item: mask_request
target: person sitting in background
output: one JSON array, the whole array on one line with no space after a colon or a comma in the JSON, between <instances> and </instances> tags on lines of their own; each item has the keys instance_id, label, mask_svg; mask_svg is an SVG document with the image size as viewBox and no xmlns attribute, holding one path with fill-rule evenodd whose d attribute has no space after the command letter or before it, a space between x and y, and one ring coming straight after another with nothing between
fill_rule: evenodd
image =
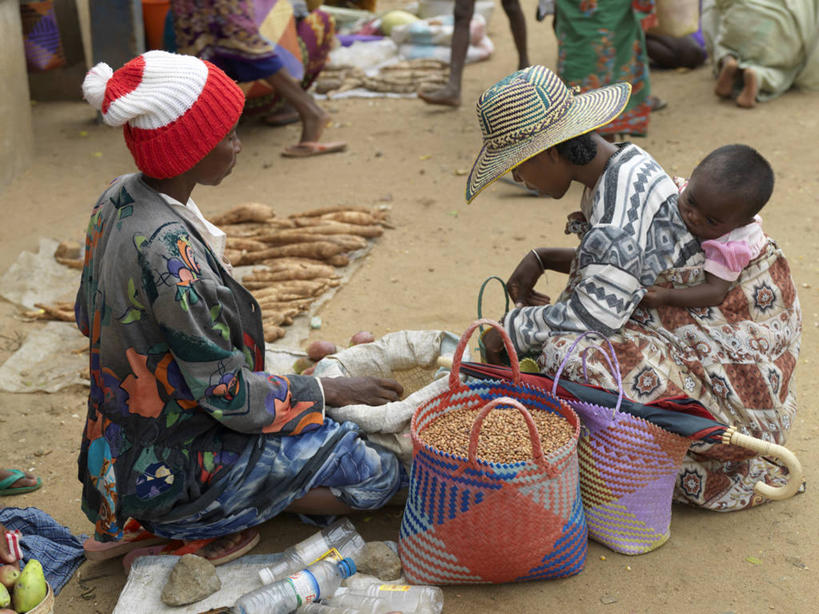
<instances>
[{"instance_id":1,"label":"person sitting in background","mask_svg":"<svg viewBox=\"0 0 819 614\"><path fill-rule=\"evenodd\" d=\"M321 0L311 0L296 13L288 0L171 0L171 6L177 51L211 61L241 85L247 96L245 116L262 115L268 124L276 126L301 120L302 130L299 143L285 148L281 154L288 157L306 157L346 150L345 142L324 143L319 141L330 120L329 114L319 106L307 90L323 69L335 38L335 26L332 17L317 9Z\"/></svg>"},{"instance_id":2,"label":"person sitting in background","mask_svg":"<svg viewBox=\"0 0 819 614\"><path fill-rule=\"evenodd\" d=\"M738 107L751 108L758 102L768 101L779 96L794 86L807 90L819 91L819 0L800 0L793 2L777 0L703 0L701 23L708 53L712 60L717 80L714 90L718 97L734 100Z\"/></svg>"},{"instance_id":3,"label":"person sitting in background","mask_svg":"<svg viewBox=\"0 0 819 614\"><path fill-rule=\"evenodd\" d=\"M202 217L190 196L197 185L218 185L231 171L242 148L235 129L246 100L240 88L219 67L192 56L150 50L114 72L104 63L91 68L83 84L84 96L109 125L122 126L125 139L140 172L118 177L102 194L90 215L83 272L75 306L77 326L90 340L90 387L87 416L78 463L83 512L94 524L98 541L121 540L127 518L134 519L156 536L185 541L198 540L188 549L221 563L259 541L253 527L286 510L314 514L338 514L381 507L398 491L403 470L394 454L363 439L359 428L351 422L340 424L324 416L325 405L382 404L399 399L403 389L395 380L375 378L324 378L266 373L261 309L251 294L231 276L224 264L219 231Z\"/></svg>"}]
</instances>

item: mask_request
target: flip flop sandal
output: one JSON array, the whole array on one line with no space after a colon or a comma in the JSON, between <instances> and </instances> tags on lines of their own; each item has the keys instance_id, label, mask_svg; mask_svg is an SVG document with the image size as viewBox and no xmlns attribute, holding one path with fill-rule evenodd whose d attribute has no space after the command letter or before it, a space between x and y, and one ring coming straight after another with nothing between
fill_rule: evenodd
<instances>
[{"instance_id":1,"label":"flip flop sandal","mask_svg":"<svg viewBox=\"0 0 819 614\"><path fill-rule=\"evenodd\" d=\"M302 158L315 156L325 154L345 151L347 147L347 142L333 142L329 143L311 142L302 142L295 145L288 146L280 154L285 157L296 158Z\"/></svg>"},{"instance_id":2,"label":"flip flop sandal","mask_svg":"<svg viewBox=\"0 0 819 614\"><path fill-rule=\"evenodd\" d=\"M122 539L114 542L101 542L91 538L86 539L83 546L86 559L93 561L100 561L120 557L138 548L161 544L167 544L170 540L155 535L143 529L139 523L131 519L126 522Z\"/></svg>"},{"instance_id":3,"label":"flip flop sandal","mask_svg":"<svg viewBox=\"0 0 819 614\"><path fill-rule=\"evenodd\" d=\"M0 496L7 496L18 495L34 491L42 487L42 480L40 477L36 477L36 484L32 486L19 487L13 488L11 486L18 481L28 477L23 471L16 469L5 469L10 475L2 480L0 480Z\"/></svg>"},{"instance_id":4,"label":"flip flop sandal","mask_svg":"<svg viewBox=\"0 0 819 614\"><path fill-rule=\"evenodd\" d=\"M181 556L185 554L196 554L210 561L215 567L236 559L242 556L254 548L261 539L257 529L252 528L241 531L241 539L228 550L217 557L200 554L204 547L220 538L203 539L186 542L176 540L163 545L159 545L133 550L123 558L123 566L127 575L134 560L139 557L143 556L174 555Z\"/></svg>"}]
</instances>

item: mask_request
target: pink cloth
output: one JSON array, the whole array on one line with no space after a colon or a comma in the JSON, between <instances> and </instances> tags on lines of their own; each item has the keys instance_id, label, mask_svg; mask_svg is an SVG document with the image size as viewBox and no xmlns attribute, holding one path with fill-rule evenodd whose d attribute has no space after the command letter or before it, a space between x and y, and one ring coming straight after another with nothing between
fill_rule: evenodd
<instances>
[{"instance_id":1,"label":"pink cloth","mask_svg":"<svg viewBox=\"0 0 819 614\"><path fill-rule=\"evenodd\" d=\"M701 245L706 259L704 270L722 279L729 281L735 281L748 263L759 255L768 241L762 229L760 216L755 216L753 222L738 228L716 239L703 241Z\"/></svg>"}]
</instances>

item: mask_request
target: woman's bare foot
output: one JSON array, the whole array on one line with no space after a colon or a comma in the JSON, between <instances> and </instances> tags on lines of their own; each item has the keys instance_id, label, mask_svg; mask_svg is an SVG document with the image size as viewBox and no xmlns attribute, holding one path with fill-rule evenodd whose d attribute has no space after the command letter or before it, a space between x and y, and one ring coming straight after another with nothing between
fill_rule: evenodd
<instances>
[{"instance_id":1,"label":"woman's bare foot","mask_svg":"<svg viewBox=\"0 0 819 614\"><path fill-rule=\"evenodd\" d=\"M732 95L739 68L738 67L737 61L734 57L729 55L722 60L720 69L714 91L717 96L724 98L730 98Z\"/></svg>"},{"instance_id":2,"label":"woman's bare foot","mask_svg":"<svg viewBox=\"0 0 819 614\"><path fill-rule=\"evenodd\" d=\"M737 97L736 100L736 105L744 108L753 108L756 104L756 99L759 88L757 79L755 73L750 69L743 69L743 89Z\"/></svg>"},{"instance_id":3,"label":"woman's bare foot","mask_svg":"<svg viewBox=\"0 0 819 614\"><path fill-rule=\"evenodd\" d=\"M417 94L419 98L430 104L458 107L461 104L460 91L450 84L440 89L429 91L419 91Z\"/></svg>"}]
</instances>

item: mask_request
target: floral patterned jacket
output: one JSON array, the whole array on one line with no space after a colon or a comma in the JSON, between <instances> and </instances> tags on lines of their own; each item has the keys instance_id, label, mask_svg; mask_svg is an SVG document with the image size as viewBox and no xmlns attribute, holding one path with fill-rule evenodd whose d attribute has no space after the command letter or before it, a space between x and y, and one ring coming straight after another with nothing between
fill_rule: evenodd
<instances>
[{"instance_id":1,"label":"floral patterned jacket","mask_svg":"<svg viewBox=\"0 0 819 614\"><path fill-rule=\"evenodd\" d=\"M264 343L260 308L248 291L232 278L193 228L143 181L138 173L116 179L94 207L87 230L85 260L75 310L78 327L89 338L91 383L87 418L78 465L83 488L82 509L95 526L98 540L119 540L125 519L154 520L171 518L175 507L203 509L225 489L220 479L244 450L260 451L259 441L270 434L295 435L322 425L324 414L323 392L316 378L297 376L283 377L264 373Z\"/></svg>"}]
</instances>

